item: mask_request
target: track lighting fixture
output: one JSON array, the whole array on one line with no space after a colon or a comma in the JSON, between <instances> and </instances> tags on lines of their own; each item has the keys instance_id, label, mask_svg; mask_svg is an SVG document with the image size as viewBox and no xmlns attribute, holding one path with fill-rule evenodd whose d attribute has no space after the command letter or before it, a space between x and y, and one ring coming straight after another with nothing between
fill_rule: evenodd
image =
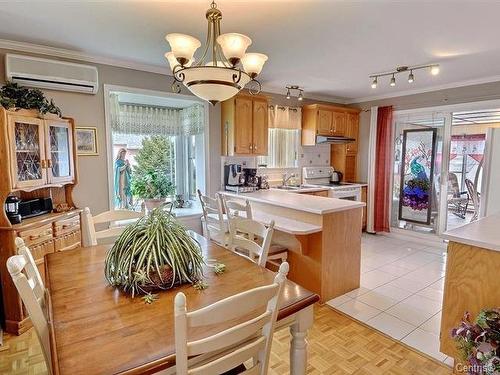
<instances>
[{"instance_id":1,"label":"track lighting fixture","mask_svg":"<svg viewBox=\"0 0 500 375\"><path fill-rule=\"evenodd\" d=\"M286 97L287 99L291 99L291 93L294 91L298 91L298 93L297 100L301 101L304 99L303 90L304 89L296 85L288 85L285 87L287 90Z\"/></svg>"},{"instance_id":2,"label":"track lighting fixture","mask_svg":"<svg viewBox=\"0 0 500 375\"><path fill-rule=\"evenodd\" d=\"M408 81L409 83L413 83L414 81L414 77L413 72L414 71L410 70L410 73L408 77Z\"/></svg>"},{"instance_id":3,"label":"track lighting fixture","mask_svg":"<svg viewBox=\"0 0 500 375\"><path fill-rule=\"evenodd\" d=\"M396 85L396 81L395 76L396 75L392 74L392 77L390 81L390 86L393 87Z\"/></svg>"},{"instance_id":4,"label":"track lighting fixture","mask_svg":"<svg viewBox=\"0 0 500 375\"><path fill-rule=\"evenodd\" d=\"M393 87L396 85L396 74L407 72L409 71L408 80L409 83L413 83L415 81L414 70L425 69L430 69L430 73L433 75L438 75L440 71L440 67L439 64L427 64L429 65L407 66L401 66L392 71L380 73L376 73L368 76L373 79L371 86L374 90L378 85L378 77L391 76L390 82L390 86Z\"/></svg>"}]
</instances>

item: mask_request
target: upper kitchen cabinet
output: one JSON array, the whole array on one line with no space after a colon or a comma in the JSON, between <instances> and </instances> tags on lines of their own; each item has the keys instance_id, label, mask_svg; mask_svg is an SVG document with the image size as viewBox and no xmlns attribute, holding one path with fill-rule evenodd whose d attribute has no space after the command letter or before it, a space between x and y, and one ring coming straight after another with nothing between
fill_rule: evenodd
<instances>
[{"instance_id":1,"label":"upper kitchen cabinet","mask_svg":"<svg viewBox=\"0 0 500 375\"><path fill-rule=\"evenodd\" d=\"M356 132L351 124L357 123L358 111L351 108L320 104L304 105L302 111L303 116L302 121L302 145L316 145L316 136L346 136L351 133Z\"/></svg>"},{"instance_id":2,"label":"upper kitchen cabinet","mask_svg":"<svg viewBox=\"0 0 500 375\"><path fill-rule=\"evenodd\" d=\"M2 130L6 140L5 148L6 154L5 165L10 172L9 178L11 190L30 190L48 185L73 183L75 179L74 144L74 132L72 120L48 116L44 118L40 118L38 113L31 111L8 111L2 109L1 116Z\"/></svg>"},{"instance_id":3,"label":"upper kitchen cabinet","mask_svg":"<svg viewBox=\"0 0 500 375\"><path fill-rule=\"evenodd\" d=\"M228 156L237 155L267 155L268 141L268 101L266 97L246 94L239 94L234 97L221 103L222 137L222 155Z\"/></svg>"},{"instance_id":4,"label":"upper kitchen cabinet","mask_svg":"<svg viewBox=\"0 0 500 375\"><path fill-rule=\"evenodd\" d=\"M355 139L355 141L350 143L346 143L346 152L356 154L358 151L359 124L359 113L347 113L346 118L346 130L345 135L346 137Z\"/></svg>"}]
</instances>

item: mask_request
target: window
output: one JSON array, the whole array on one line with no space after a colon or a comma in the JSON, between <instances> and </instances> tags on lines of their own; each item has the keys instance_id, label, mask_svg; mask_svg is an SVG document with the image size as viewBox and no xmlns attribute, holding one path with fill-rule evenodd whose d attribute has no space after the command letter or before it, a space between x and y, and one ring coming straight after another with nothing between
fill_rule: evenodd
<instances>
[{"instance_id":1,"label":"window","mask_svg":"<svg viewBox=\"0 0 500 375\"><path fill-rule=\"evenodd\" d=\"M183 195L184 199L194 199L198 188L204 189L204 126L204 106L195 102L180 108L152 105L129 103L120 100L120 93L110 93L110 101L111 137L114 166L113 171L113 192L115 208L141 210L143 201L135 189L144 169L150 169L154 171L153 178L161 173L162 186L174 185L174 195ZM148 166L148 168L139 168L138 163ZM138 160L139 153L144 156Z\"/></svg>"},{"instance_id":2,"label":"window","mask_svg":"<svg viewBox=\"0 0 500 375\"><path fill-rule=\"evenodd\" d=\"M259 157L258 162L259 165L265 165L270 168L282 168L297 167L298 163L298 150L300 143L300 130L294 129L290 129L270 128L268 136L268 155L266 156Z\"/></svg>"},{"instance_id":3,"label":"window","mask_svg":"<svg viewBox=\"0 0 500 375\"><path fill-rule=\"evenodd\" d=\"M265 165L270 168L289 168L298 166L298 153L300 144L301 114L301 108L286 107L277 105L269 107L269 115L268 152L267 156L258 157L258 165Z\"/></svg>"}]
</instances>

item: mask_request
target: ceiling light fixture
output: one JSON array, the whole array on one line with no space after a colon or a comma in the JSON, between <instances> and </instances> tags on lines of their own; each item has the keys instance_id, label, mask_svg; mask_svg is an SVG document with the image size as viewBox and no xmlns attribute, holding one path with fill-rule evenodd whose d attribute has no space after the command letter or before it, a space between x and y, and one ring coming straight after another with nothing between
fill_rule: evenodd
<instances>
[{"instance_id":1,"label":"ceiling light fixture","mask_svg":"<svg viewBox=\"0 0 500 375\"><path fill-rule=\"evenodd\" d=\"M415 77L413 71L421 69L430 69L431 74L435 75L439 74L440 70L439 64L427 64L429 65L407 66L401 66L396 68L395 70L386 72L380 73L371 74L369 77L373 79L371 86L374 90L378 85L378 77L391 76L390 82L390 86L395 86L396 82L395 75L401 73L408 72L409 70L408 81L409 83L413 83L415 81Z\"/></svg>"},{"instance_id":2,"label":"ceiling light fixture","mask_svg":"<svg viewBox=\"0 0 500 375\"><path fill-rule=\"evenodd\" d=\"M438 75L440 71L440 69L439 65L435 65L431 66L431 74L434 75Z\"/></svg>"},{"instance_id":3,"label":"ceiling light fixture","mask_svg":"<svg viewBox=\"0 0 500 375\"><path fill-rule=\"evenodd\" d=\"M258 53L246 53L247 48L252 44L250 37L236 33L221 34L221 25L222 14L213 0L206 14L206 18L208 22L208 31L205 46L201 58L195 63L194 54L201 45L200 41L189 35L174 33L166 35L166 39L169 43L172 51L165 54L173 73L174 79L172 90L178 94L181 90L181 83L189 89L194 95L208 101L213 105L233 97L249 83L249 90L251 94L259 94L262 85L256 79L268 58L266 55Z\"/></svg>"},{"instance_id":4,"label":"ceiling light fixture","mask_svg":"<svg viewBox=\"0 0 500 375\"><path fill-rule=\"evenodd\" d=\"M412 70L410 70L410 73L408 77L408 81L409 83L413 83L414 81L414 75Z\"/></svg>"},{"instance_id":5,"label":"ceiling light fixture","mask_svg":"<svg viewBox=\"0 0 500 375\"><path fill-rule=\"evenodd\" d=\"M297 99L301 102L304 98L303 91L305 90L297 85L288 85L284 87L287 89L286 96L286 98L289 99L291 98L291 93L294 91L298 91Z\"/></svg>"},{"instance_id":6,"label":"ceiling light fixture","mask_svg":"<svg viewBox=\"0 0 500 375\"><path fill-rule=\"evenodd\" d=\"M393 74L391 79L390 82L390 86L393 87L397 84L396 83L395 75Z\"/></svg>"}]
</instances>

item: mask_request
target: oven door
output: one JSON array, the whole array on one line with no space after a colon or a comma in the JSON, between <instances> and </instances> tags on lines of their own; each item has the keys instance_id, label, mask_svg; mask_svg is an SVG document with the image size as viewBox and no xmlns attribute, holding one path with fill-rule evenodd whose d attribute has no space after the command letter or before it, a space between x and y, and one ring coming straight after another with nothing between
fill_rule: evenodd
<instances>
[{"instance_id":1,"label":"oven door","mask_svg":"<svg viewBox=\"0 0 500 375\"><path fill-rule=\"evenodd\" d=\"M346 189L332 189L332 195L330 195L334 198L342 199L354 201L361 201L361 189L357 188L350 188Z\"/></svg>"}]
</instances>

